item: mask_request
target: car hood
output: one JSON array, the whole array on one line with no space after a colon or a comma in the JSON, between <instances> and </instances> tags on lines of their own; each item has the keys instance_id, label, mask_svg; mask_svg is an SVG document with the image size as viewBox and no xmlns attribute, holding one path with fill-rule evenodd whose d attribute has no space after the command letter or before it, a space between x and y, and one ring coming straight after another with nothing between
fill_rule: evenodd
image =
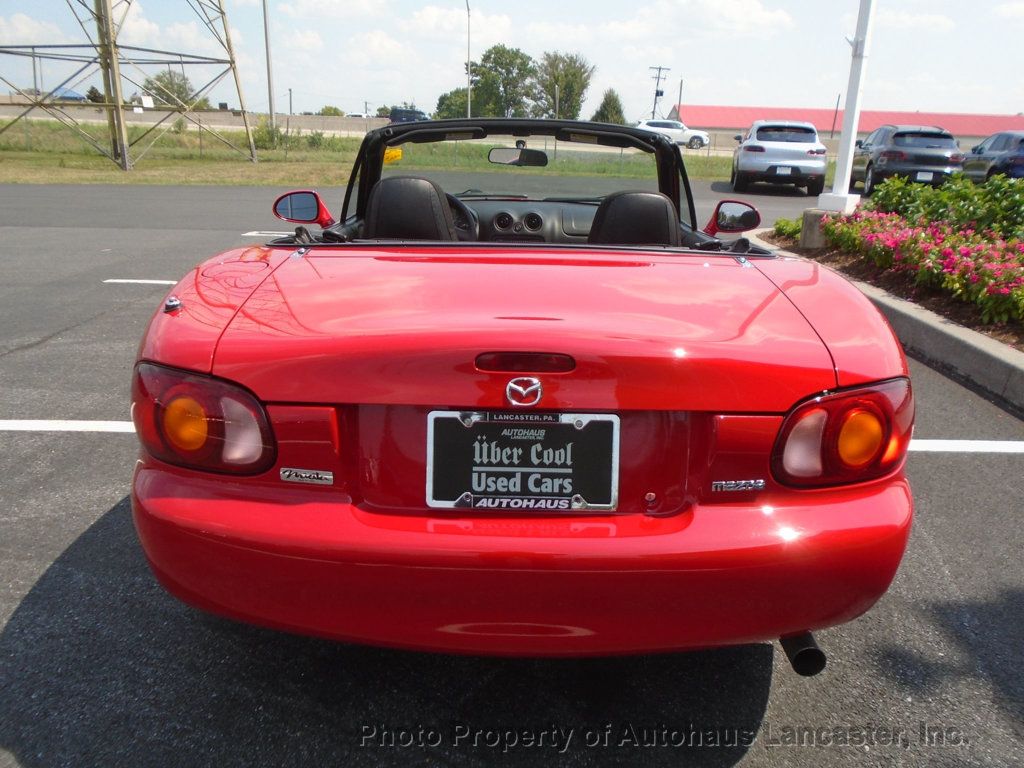
<instances>
[{"instance_id":1,"label":"car hood","mask_svg":"<svg viewBox=\"0 0 1024 768\"><path fill-rule=\"evenodd\" d=\"M479 353L496 351L547 352L572 355L577 367L569 373L536 374L545 384L544 408L647 409L782 412L806 395L837 385L830 352L794 305L756 268L730 257L625 251L508 251L472 248L365 249L349 246L335 249L315 249L280 266L251 295L223 332L214 355L213 373L242 383L267 402L380 403L461 407L505 407L505 384L519 372L480 372L473 363Z\"/></svg>"}]
</instances>

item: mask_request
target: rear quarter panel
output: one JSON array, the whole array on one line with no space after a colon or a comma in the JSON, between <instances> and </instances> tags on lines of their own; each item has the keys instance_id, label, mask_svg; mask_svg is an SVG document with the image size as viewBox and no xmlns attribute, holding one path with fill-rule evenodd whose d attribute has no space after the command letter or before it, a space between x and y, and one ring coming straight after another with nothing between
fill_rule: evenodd
<instances>
[{"instance_id":1,"label":"rear quarter panel","mask_svg":"<svg viewBox=\"0 0 1024 768\"><path fill-rule=\"evenodd\" d=\"M909 374L907 363L901 346L887 320L855 285L838 273L816 262L796 257L781 257L776 259L755 262L756 267L782 291L808 321L828 348L833 360L838 386L845 387Z\"/></svg>"}]
</instances>

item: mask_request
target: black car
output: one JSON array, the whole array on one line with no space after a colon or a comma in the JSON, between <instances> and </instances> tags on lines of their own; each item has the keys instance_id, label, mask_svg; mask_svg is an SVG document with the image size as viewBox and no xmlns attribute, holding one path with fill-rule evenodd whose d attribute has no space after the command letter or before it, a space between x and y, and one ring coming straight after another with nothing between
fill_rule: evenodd
<instances>
[{"instance_id":1,"label":"black car","mask_svg":"<svg viewBox=\"0 0 1024 768\"><path fill-rule=\"evenodd\" d=\"M876 185L887 178L895 176L906 178L911 181L935 185L941 184L953 174L962 171L964 157L955 138L946 130L933 126L883 125L856 143L851 176L851 190L856 182L863 182L865 195L870 195Z\"/></svg>"},{"instance_id":2,"label":"black car","mask_svg":"<svg viewBox=\"0 0 1024 768\"><path fill-rule=\"evenodd\" d=\"M965 158L963 165L965 175L977 182L983 182L995 175L1003 174L1012 178L1024 178L1024 131L1008 131L992 135L978 145L974 146Z\"/></svg>"}]
</instances>

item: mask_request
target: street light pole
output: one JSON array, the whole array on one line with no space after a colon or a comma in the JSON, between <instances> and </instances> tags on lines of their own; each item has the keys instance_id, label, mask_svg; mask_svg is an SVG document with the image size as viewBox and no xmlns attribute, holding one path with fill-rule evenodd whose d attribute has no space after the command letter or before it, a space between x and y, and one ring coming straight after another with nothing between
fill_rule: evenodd
<instances>
[{"instance_id":1,"label":"street light pole","mask_svg":"<svg viewBox=\"0 0 1024 768\"><path fill-rule=\"evenodd\" d=\"M469 0L466 0L467 20L467 58L466 62L467 78L467 119L471 118L471 50L470 46L471 42L471 18Z\"/></svg>"},{"instance_id":2,"label":"street light pole","mask_svg":"<svg viewBox=\"0 0 1024 768\"><path fill-rule=\"evenodd\" d=\"M858 195L849 193L849 189L853 157L861 108L862 80L872 29L873 0L860 0L860 5L855 38L848 41L852 48L852 56L839 152L837 157L834 181L831 194L824 194L819 197L818 207L823 210L849 213L853 211L859 199Z\"/></svg>"},{"instance_id":3,"label":"street light pole","mask_svg":"<svg viewBox=\"0 0 1024 768\"><path fill-rule=\"evenodd\" d=\"M274 102L270 38L269 18L267 4L267 0L263 0L262 5L263 9L265 40L267 71L268 89L269 111L270 126L273 131L276 127L275 109Z\"/></svg>"}]
</instances>

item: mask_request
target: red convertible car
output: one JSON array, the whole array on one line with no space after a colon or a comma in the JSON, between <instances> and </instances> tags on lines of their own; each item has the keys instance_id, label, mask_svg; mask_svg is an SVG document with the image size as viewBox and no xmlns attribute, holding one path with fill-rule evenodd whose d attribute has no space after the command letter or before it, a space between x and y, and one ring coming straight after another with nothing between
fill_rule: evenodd
<instances>
[{"instance_id":1,"label":"red convertible car","mask_svg":"<svg viewBox=\"0 0 1024 768\"><path fill-rule=\"evenodd\" d=\"M750 205L724 200L701 230L679 149L661 135L621 126L550 120L456 120L393 125L368 133L360 148L337 222L316 192L297 191L277 199L275 214L298 225L293 236L220 254L196 267L174 287L147 327L133 375L132 410L142 448L131 488L135 524L152 570L170 593L205 610L270 627L361 643L451 652L517 655L596 655L692 649L779 639L797 672L814 675L826 663L810 632L859 617L886 592L903 554L912 520L912 497L902 470L915 416L906 360L886 321L849 282L811 261L773 255L734 235L760 222Z\"/></svg>"}]
</instances>

